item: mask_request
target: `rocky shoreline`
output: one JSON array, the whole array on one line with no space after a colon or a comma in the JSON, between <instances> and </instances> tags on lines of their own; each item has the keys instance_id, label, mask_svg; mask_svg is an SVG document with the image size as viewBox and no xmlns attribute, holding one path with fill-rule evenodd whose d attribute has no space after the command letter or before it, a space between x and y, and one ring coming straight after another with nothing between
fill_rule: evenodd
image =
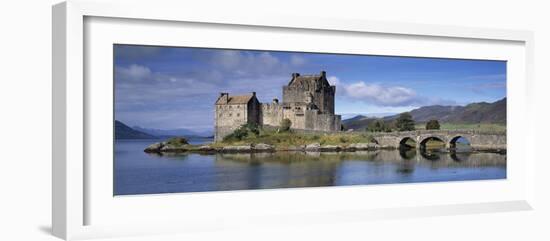
<instances>
[{"instance_id":1,"label":"rocky shoreline","mask_svg":"<svg viewBox=\"0 0 550 241\"><path fill-rule=\"evenodd\" d=\"M355 143L344 146L338 145L322 145L319 143L314 143L306 145L281 147L277 147L272 145L262 143L246 145L229 145L220 147L207 145L192 145L188 144L179 146L172 145L165 142L159 142L151 145L144 149L144 152L149 153L183 153L187 152L206 153L255 153L264 152L287 151L327 152L344 152L361 151L383 149L393 149L390 147L386 147L373 143Z\"/></svg>"}]
</instances>

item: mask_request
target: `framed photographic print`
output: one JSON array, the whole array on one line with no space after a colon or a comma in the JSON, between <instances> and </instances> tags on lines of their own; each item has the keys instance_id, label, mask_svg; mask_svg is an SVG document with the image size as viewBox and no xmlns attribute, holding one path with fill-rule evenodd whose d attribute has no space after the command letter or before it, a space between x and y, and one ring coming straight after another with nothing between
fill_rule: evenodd
<instances>
[{"instance_id":1,"label":"framed photographic print","mask_svg":"<svg viewBox=\"0 0 550 241\"><path fill-rule=\"evenodd\" d=\"M500 30L331 19L311 19L264 15L252 16L212 16L177 3L158 5L152 2L138 3L127 9L122 2L68 1L53 7L54 66L53 229L56 236L69 239L212 230L243 225L290 225L294 222L315 222L427 216L531 209L534 163L532 130L528 128L530 80L532 61L532 33L524 31ZM154 6L159 11L146 11Z\"/></svg>"},{"instance_id":2,"label":"framed photographic print","mask_svg":"<svg viewBox=\"0 0 550 241\"><path fill-rule=\"evenodd\" d=\"M497 179L506 179L506 62L501 60L477 60L269 51L114 44L114 139L114 195L286 188Z\"/></svg>"}]
</instances>

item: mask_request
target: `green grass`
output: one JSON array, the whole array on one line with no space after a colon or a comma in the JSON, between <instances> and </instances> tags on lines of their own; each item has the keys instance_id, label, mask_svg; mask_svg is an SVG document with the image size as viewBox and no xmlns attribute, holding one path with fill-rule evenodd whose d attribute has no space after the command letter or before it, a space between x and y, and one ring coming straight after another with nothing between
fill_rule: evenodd
<instances>
[{"instance_id":1,"label":"green grass","mask_svg":"<svg viewBox=\"0 0 550 241\"><path fill-rule=\"evenodd\" d=\"M431 149L436 149L443 148L445 147L445 143L441 141L437 140L433 139L435 140L428 140L425 144L426 148ZM414 140L410 139L408 139L404 144L410 147L415 147L417 144Z\"/></svg>"},{"instance_id":2,"label":"green grass","mask_svg":"<svg viewBox=\"0 0 550 241\"><path fill-rule=\"evenodd\" d=\"M440 123L440 129L443 130L476 130L480 131L501 132L505 132L506 130L506 125L504 124L458 124L444 123ZM418 130L425 130L425 124L423 123L424 124L419 124L415 125L415 129Z\"/></svg>"},{"instance_id":3,"label":"green grass","mask_svg":"<svg viewBox=\"0 0 550 241\"><path fill-rule=\"evenodd\" d=\"M425 143L425 147L428 149L432 149L445 148L445 143L441 141L437 140L429 140Z\"/></svg>"},{"instance_id":4,"label":"green grass","mask_svg":"<svg viewBox=\"0 0 550 241\"><path fill-rule=\"evenodd\" d=\"M184 145L187 145L188 143L187 139L183 137L175 137L168 139L166 142L167 145L170 145L176 147L180 147Z\"/></svg>"},{"instance_id":5,"label":"green grass","mask_svg":"<svg viewBox=\"0 0 550 241\"><path fill-rule=\"evenodd\" d=\"M240 140L231 139L216 143L213 144L214 147L219 146L217 147L228 145L243 145L264 143L278 147L300 146L314 143L318 143L322 145L343 145L343 146L354 143L369 143L373 141L372 136L366 133L307 133L285 132L278 132L275 130L265 130L261 129L259 135L249 135Z\"/></svg>"}]
</instances>

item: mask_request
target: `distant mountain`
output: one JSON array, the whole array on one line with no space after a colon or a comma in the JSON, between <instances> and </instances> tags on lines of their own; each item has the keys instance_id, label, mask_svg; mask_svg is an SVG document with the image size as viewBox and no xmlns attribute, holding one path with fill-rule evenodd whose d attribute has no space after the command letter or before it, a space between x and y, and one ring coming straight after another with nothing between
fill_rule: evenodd
<instances>
[{"instance_id":1,"label":"distant mountain","mask_svg":"<svg viewBox=\"0 0 550 241\"><path fill-rule=\"evenodd\" d=\"M506 124L506 98L492 103L482 102L469 104L465 106L445 106L437 105L420 107L409 112L416 123L424 123L432 119L436 119L441 123L470 124L475 123L495 123ZM363 129L367 127L369 123L377 119L368 117L361 115L359 115L352 118L341 121L346 129ZM399 114L387 116L382 118L385 121L394 121L399 115Z\"/></svg>"},{"instance_id":2,"label":"distant mountain","mask_svg":"<svg viewBox=\"0 0 550 241\"><path fill-rule=\"evenodd\" d=\"M377 118L368 117L363 115L358 115L354 117L349 119L342 120L342 123L346 129L351 129L355 130L364 129L368 126L369 123L377 119Z\"/></svg>"},{"instance_id":3,"label":"distant mountain","mask_svg":"<svg viewBox=\"0 0 550 241\"><path fill-rule=\"evenodd\" d=\"M133 129L121 122L117 120L115 120L115 139L157 139L158 137L136 130Z\"/></svg>"},{"instance_id":4,"label":"distant mountain","mask_svg":"<svg viewBox=\"0 0 550 241\"><path fill-rule=\"evenodd\" d=\"M409 112L412 116L415 121L421 123L426 122L432 119L435 119L441 122L448 122L452 118L456 119L456 115L462 111L466 107L460 106L448 106L434 105L432 106L426 106L415 109ZM384 120L394 120L400 115L398 114L390 116L384 117Z\"/></svg>"},{"instance_id":5,"label":"distant mountain","mask_svg":"<svg viewBox=\"0 0 550 241\"><path fill-rule=\"evenodd\" d=\"M360 114L355 113L338 113L340 114L342 119L348 119L359 116L377 118L393 115L397 114L395 113L385 112L387 113L369 113L368 116Z\"/></svg>"},{"instance_id":6,"label":"distant mountain","mask_svg":"<svg viewBox=\"0 0 550 241\"><path fill-rule=\"evenodd\" d=\"M457 123L497 123L506 124L506 111L507 109L506 98L497 101L492 103L483 102L477 103L473 103L466 106L460 111L455 115L449 116L448 120L443 120L448 122Z\"/></svg>"},{"instance_id":7,"label":"distant mountain","mask_svg":"<svg viewBox=\"0 0 550 241\"><path fill-rule=\"evenodd\" d=\"M168 130L149 128L145 128L137 126L134 126L133 129L147 134L165 138L166 137L180 136L191 137L208 137L213 135L212 132L206 131L194 131L182 128L178 129L168 129Z\"/></svg>"}]
</instances>

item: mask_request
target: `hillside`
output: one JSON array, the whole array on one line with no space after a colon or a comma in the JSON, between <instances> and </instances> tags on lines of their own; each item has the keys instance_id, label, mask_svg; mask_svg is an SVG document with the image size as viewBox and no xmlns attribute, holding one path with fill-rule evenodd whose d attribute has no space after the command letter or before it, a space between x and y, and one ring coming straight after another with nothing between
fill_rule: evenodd
<instances>
[{"instance_id":1,"label":"hillside","mask_svg":"<svg viewBox=\"0 0 550 241\"><path fill-rule=\"evenodd\" d=\"M354 117L349 119L342 120L342 124L343 124L345 129L349 129L358 130L365 129L368 125L371 122L377 119L378 118L373 118L362 115L358 115Z\"/></svg>"},{"instance_id":2,"label":"hillside","mask_svg":"<svg viewBox=\"0 0 550 241\"><path fill-rule=\"evenodd\" d=\"M138 126L131 127L135 130L151 135L159 137L166 138L178 136L193 137L209 137L214 135L211 131L197 131L186 129L181 128L179 129L161 129L145 128Z\"/></svg>"},{"instance_id":3,"label":"hillside","mask_svg":"<svg viewBox=\"0 0 550 241\"><path fill-rule=\"evenodd\" d=\"M152 135L141 132L133 129L121 122L117 120L115 120L115 139L157 139L157 137Z\"/></svg>"},{"instance_id":4,"label":"hillside","mask_svg":"<svg viewBox=\"0 0 550 241\"><path fill-rule=\"evenodd\" d=\"M506 124L506 98L492 103L482 102L469 104L465 106L445 106L437 105L420 107L409 112L412 116L416 123L424 123L432 119L436 119L441 123L464 124L477 124L481 123L494 124ZM370 122L377 119L360 115L343 121L345 128L358 130L366 128ZM393 121L400 115L392 115L381 118L385 121Z\"/></svg>"}]
</instances>

